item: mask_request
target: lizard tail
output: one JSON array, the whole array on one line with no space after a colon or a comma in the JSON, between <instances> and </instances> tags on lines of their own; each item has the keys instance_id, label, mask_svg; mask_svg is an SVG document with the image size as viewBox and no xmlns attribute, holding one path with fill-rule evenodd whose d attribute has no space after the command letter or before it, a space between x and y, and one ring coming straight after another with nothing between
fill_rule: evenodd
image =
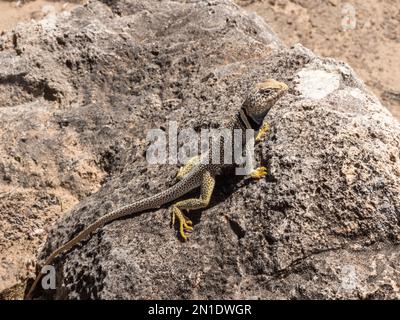
<instances>
[{"instance_id":1,"label":"lizard tail","mask_svg":"<svg viewBox=\"0 0 400 320\"><path fill-rule=\"evenodd\" d=\"M70 240L51 253L49 257L44 261L44 266L50 265L57 256L69 250L81 241L89 236L95 231L110 222L117 219L134 213L138 213L146 210L159 208L164 204L172 201L180 197L189 191L187 187L187 181L184 179L168 189L148 198L146 198L125 206L109 213L103 216L83 230ZM37 285L42 278L43 274L39 270L39 272L35 279L26 296L26 299L30 300ZM194 184L192 189L194 189L195 185Z\"/></svg>"}]
</instances>

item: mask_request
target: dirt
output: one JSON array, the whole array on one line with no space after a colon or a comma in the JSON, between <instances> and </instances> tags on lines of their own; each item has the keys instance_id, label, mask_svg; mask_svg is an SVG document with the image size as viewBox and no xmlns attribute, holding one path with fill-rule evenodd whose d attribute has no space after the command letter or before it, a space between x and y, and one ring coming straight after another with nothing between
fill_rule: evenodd
<instances>
[{"instance_id":1,"label":"dirt","mask_svg":"<svg viewBox=\"0 0 400 320\"><path fill-rule=\"evenodd\" d=\"M400 2L396 0L383 1L369 0L354 0L350 1L330 0L270 0L266 1L254 0L237 0L236 3L260 15L288 46L299 42L312 50L317 54L326 57L332 57L347 62L365 82L368 87L380 98L382 103L400 120L400 54Z\"/></svg>"},{"instance_id":2,"label":"dirt","mask_svg":"<svg viewBox=\"0 0 400 320\"><path fill-rule=\"evenodd\" d=\"M17 1L10 1L0 0L0 32L6 31L12 29L17 23L22 21L39 20L43 18L48 14L54 12L70 11L76 7L81 0L73 1L54 1L46 0L24 1L19 0Z\"/></svg>"}]
</instances>

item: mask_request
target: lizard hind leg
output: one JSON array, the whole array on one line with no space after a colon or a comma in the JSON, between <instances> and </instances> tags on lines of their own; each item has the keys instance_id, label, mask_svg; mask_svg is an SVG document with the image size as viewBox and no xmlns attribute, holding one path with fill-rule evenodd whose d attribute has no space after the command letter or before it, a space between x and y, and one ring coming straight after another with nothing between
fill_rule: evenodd
<instances>
[{"instance_id":1,"label":"lizard hind leg","mask_svg":"<svg viewBox=\"0 0 400 320\"><path fill-rule=\"evenodd\" d=\"M207 207L209 203L214 189L215 183L215 178L210 172L206 171L202 178L201 193L199 198L193 198L177 202L172 207L172 224L174 224L177 217L179 224L179 231L180 235L185 242L187 239L187 232L191 232L193 229L193 223L183 214L182 210L194 210L203 208Z\"/></svg>"},{"instance_id":2,"label":"lizard hind leg","mask_svg":"<svg viewBox=\"0 0 400 320\"><path fill-rule=\"evenodd\" d=\"M177 174L176 177L178 180L182 180L198 163L200 159L200 156L195 156L191 158L190 158L185 165L180 168L179 169Z\"/></svg>"}]
</instances>

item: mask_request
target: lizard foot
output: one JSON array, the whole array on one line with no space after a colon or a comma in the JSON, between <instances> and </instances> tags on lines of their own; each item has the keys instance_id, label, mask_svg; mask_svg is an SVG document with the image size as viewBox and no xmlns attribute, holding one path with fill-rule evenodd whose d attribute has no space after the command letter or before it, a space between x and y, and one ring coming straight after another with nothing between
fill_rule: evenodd
<instances>
[{"instance_id":1,"label":"lizard foot","mask_svg":"<svg viewBox=\"0 0 400 320\"><path fill-rule=\"evenodd\" d=\"M179 231L183 241L186 241L188 237L187 234L193 230L193 224L191 220L186 217L180 209L174 206L173 205L172 212L172 225L176 224L175 223L175 219L177 218L179 222Z\"/></svg>"},{"instance_id":2,"label":"lizard foot","mask_svg":"<svg viewBox=\"0 0 400 320\"><path fill-rule=\"evenodd\" d=\"M267 171L266 167L259 167L253 171L250 175L251 177L255 179L259 179L265 177L267 175Z\"/></svg>"},{"instance_id":3,"label":"lizard foot","mask_svg":"<svg viewBox=\"0 0 400 320\"><path fill-rule=\"evenodd\" d=\"M264 123L261 128L260 128L256 137L255 140L257 142L261 141L264 137L269 129L270 128L268 123Z\"/></svg>"}]
</instances>

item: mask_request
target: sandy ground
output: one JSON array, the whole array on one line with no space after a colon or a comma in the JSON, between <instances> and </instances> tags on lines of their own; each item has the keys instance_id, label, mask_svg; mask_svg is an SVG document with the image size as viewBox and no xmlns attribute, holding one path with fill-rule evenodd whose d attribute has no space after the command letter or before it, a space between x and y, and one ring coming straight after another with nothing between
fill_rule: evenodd
<instances>
[{"instance_id":1,"label":"sandy ground","mask_svg":"<svg viewBox=\"0 0 400 320\"><path fill-rule=\"evenodd\" d=\"M319 55L339 59L348 63L398 119L400 119L400 0L353 0L349 1L333 0L237 0L236 3L262 16L283 41L289 46L299 42L311 49Z\"/></svg>"},{"instance_id":2,"label":"sandy ground","mask_svg":"<svg viewBox=\"0 0 400 320\"><path fill-rule=\"evenodd\" d=\"M62 1L40 0L29 1L19 0L9 0L11 1L4 0L0 0L0 32L12 29L18 22L23 21L28 21L32 19L36 20L40 20L48 14L54 12L69 11L76 7L78 1Z\"/></svg>"}]
</instances>

